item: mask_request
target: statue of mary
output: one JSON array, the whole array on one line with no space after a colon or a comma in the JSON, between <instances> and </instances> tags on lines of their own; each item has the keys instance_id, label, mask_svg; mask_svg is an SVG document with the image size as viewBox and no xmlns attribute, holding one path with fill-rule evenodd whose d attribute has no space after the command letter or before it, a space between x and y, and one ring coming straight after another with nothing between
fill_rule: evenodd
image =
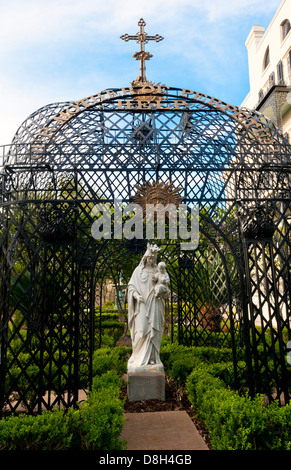
<instances>
[{"instance_id":1,"label":"statue of mary","mask_svg":"<svg viewBox=\"0 0 291 470\"><path fill-rule=\"evenodd\" d=\"M134 270L128 285L128 321L132 342L132 354L128 362L128 367L142 367L155 364L162 364L159 355L162 336L164 320L165 300L155 295L155 274L157 270L157 255L159 248L155 245L148 244L147 250L138 266Z\"/></svg>"}]
</instances>

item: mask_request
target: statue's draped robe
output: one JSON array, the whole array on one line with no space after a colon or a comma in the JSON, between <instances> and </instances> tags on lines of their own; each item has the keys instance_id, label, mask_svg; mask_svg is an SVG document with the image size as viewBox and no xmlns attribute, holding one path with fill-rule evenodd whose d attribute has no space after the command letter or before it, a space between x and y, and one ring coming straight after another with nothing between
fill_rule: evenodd
<instances>
[{"instance_id":1,"label":"statue's draped robe","mask_svg":"<svg viewBox=\"0 0 291 470\"><path fill-rule=\"evenodd\" d=\"M148 271L140 265L134 271L128 285L128 323L131 334L133 352L127 364L138 367L147 365L152 362L156 364L162 364L159 355L162 336L164 320L164 309L165 305L164 300L155 298L154 284L152 277L154 270ZM137 302L134 296L135 292L142 296L144 302Z\"/></svg>"}]
</instances>

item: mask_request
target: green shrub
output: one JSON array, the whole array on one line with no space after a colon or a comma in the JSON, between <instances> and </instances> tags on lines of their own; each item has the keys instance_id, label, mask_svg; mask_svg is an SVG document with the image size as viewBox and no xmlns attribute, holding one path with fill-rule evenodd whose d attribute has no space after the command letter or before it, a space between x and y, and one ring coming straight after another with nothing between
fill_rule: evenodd
<instances>
[{"instance_id":1,"label":"green shrub","mask_svg":"<svg viewBox=\"0 0 291 470\"><path fill-rule=\"evenodd\" d=\"M102 321L101 328L101 330L103 338L103 343L104 341L104 333L106 336L106 334L112 337L113 341L113 346L120 337L124 330L125 323L117 320L112 319L110 320Z\"/></svg>"},{"instance_id":2,"label":"green shrub","mask_svg":"<svg viewBox=\"0 0 291 470\"><path fill-rule=\"evenodd\" d=\"M69 418L72 413L65 414L63 411L50 412L46 411L39 415L35 416L25 415L7 417L0 420L0 450L65 450L70 448L73 436L70 430Z\"/></svg>"},{"instance_id":3,"label":"green shrub","mask_svg":"<svg viewBox=\"0 0 291 470\"><path fill-rule=\"evenodd\" d=\"M246 366L245 362L241 361L238 362L237 379L237 384L235 378L233 362L221 362L211 364L207 364L207 369L213 376L221 379L225 385L235 389L236 385L239 388L245 384L245 376Z\"/></svg>"},{"instance_id":4,"label":"green shrub","mask_svg":"<svg viewBox=\"0 0 291 470\"><path fill-rule=\"evenodd\" d=\"M276 403L266 406L262 395L258 395L253 399L246 394L242 395L234 389L235 381L231 348L202 346L196 347L179 346L177 343L173 344L166 342L161 346L161 358L169 375L180 383L184 384L188 398L197 414L205 423L210 435L212 447L216 450L291 450L291 404L281 407ZM245 384L245 376L246 366L244 361L239 361L237 371L237 386Z\"/></svg>"},{"instance_id":5,"label":"green shrub","mask_svg":"<svg viewBox=\"0 0 291 470\"><path fill-rule=\"evenodd\" d=\"M107 347L114 348L116 342L112 334L110 334L102 332L101 337L101 342L100 347ZM96 344L99 344L100 339L100 335L99 332L96 332Z\"/></svg>"},{"instance_id":6,"label":"green shrub","mask_svg":"<svg viewBox=\"0 0 291 470\"><path fill-rule=\"evenodd\" d=\"M289 403L288 405L280 407L275 403L268 407L268 422L272 424L272 442L276 449L291 450L291 404Z\"/></svg>"},{"instance_id":7,"label":"green shrub","mask_svg":"<svg viewBox=\"0 0 291 470\"><path fill-rule=\"evenodd\" d=\"M122 381L122 375L126 369L126 363L128 352L127 348L120 346L114 349L106 348L95 351L93 364L95 376L93 380L92 390L89 394L86 401L77 409L46 411L37 416L25 415L7 417L0 420L0 450L69 450L73 449L82 450L117 450L124 449L126 445L125 441L120 441L120 434L124 423L123 410L123 402L120 398L120 388Z\"/></svg>"},{"instance_id":8,"label":"green shrub","mask_svg":"<svg viewBox=\"0 0 291 470\"><path fill-rule=\"evenodd\" d=\"M109 329L120 329L122 332L124 328L124 322L121 322L117 320L112 319L108 320L102 321L101 326L102 328Z\"/></svg>"},{"instance_id":9,"label":"green shrub","mask_svg":"<svg viewBox=\"0 0 291 470\"><path fill-rule=\"evenodd\" d=\"M66 412L62 410L46 411L36 416L27 415L13 416L0 420L0 450L67 450L71 449L84 450L116 450L125 448L125 442L120 440L120 434L124 423L123 410L123 404L119 397L119 385L113 384L107 389L105 385L97 391L90 393L86 402L78 409L74 410L70 409Z\"/></svg>"},{"instance_id":10,"label":"green shrub","mask_svg":"<svg viewBox=\"0 0 291 470\"><path fill-rule=\"evenodd\" d=\"M113 389L117 387L118 387L118 391L119 390L122 384L122 380L120 376L115 370L108 370L108 371L104 373L100 376L96 376L93 378L92 389L94 391L98 391L103 389L103 388L107 389L107 390L111 388Z\"/></svg>"},{"instance_id":11,"label":"green shrub","mask_svg":"<svg viewBox=\"0 0 291 470\"><path fill-rule=\"evenodd\" d=\"M108 388L102 387L98 391L94 391L89 395L88 399L79 411L79 421L78 423L80 439L79 448L87 450L119 450L125 448L126 442L120 440L120 434L124 425L123 404L119 398L119 388L115 386Z\"/></svg>"},{"instance_id":12,"label":"green shrub","mask_svg":"<svg viewBox=\"0 0 291 470\"><path fill-rule=\"evenodd\" d=\"M186 383L186 389L189 400L205 423L211 437L211 444L215 450L279 450L291 448L291 406L280 407L276 404L265 406L263 395L258 395L253 399L246 395L242 395L226 386L220 378L213 376L209 367L205 365L193 370Z\"/></svg>"},{"instance_id":13,"label":"green shrub","mask_svg":"<svg viewBox=\"0 0 291 470\"><path fill-rule=\"evenodd\" d=\"M175 358L174 353L178 350L179 350L184 347L177 344L179 343L171 343L167 341L165 343L163 338L160 350L160 357L163 364L166 369L170 369L173 363ZM185 351L189 348L185 347Z\"/></svg>"},{"instance_id":14,"label":"green shrub","mask_svg":"<svg viewBox=\"0 0 291 470\"><path fill-rule=\"evenodd\" d=\"M225 379L228 384L233 384L234 380L232 361L232 351L228 348L202 347L190 347L178 345L176 342L172 344L166 344L161 347L161 359L169 375L175 380L182 384L184 384L187 378L192 371L194 367L198 367L200 364L204 363L217 364L214 370L216 375L220 376Z\"/></svg>"},{"instance_id":15,"label":"green shrub","mask_svg":"<svg viewBox=\"0 0 291 470\"><path fill-rule=\"evenodd\" d=\"M198 365L200 361L197 357L193 356L175 360L168 372L170 376L180 384L184 384L187 379L187 378L192 371L194 367Z\"/></svg>"},{"instance_id":16,"label":"green shrub","mask_svg":"<svg viewBox=\"0 0 291 470\"><path fill-rule=\"evenodd\" d=\"M123 346L119 346L114 348L101 348L95 351L93 355L93 376L99 376L103 374L109 370L115 370L120 376L126 373L127 367L126 359L128 354L128 350Z\"/></svg>"},{"instance_id":17,"label":"green shrub","mask_svg":"<svg viewBox=\"0 0 291 470\"><path fill-rule=\"evenodd\" d=\"M192 371L188 378L186 382L186 389L188 397L191 403L200 415L202 406L201 400L203 400L206 392L210 394L215 394L219 389L225 390L225 386L222 380L217 377L215 377L208 372L207 367L201 367Z\"/></svg>"}]
</instances>

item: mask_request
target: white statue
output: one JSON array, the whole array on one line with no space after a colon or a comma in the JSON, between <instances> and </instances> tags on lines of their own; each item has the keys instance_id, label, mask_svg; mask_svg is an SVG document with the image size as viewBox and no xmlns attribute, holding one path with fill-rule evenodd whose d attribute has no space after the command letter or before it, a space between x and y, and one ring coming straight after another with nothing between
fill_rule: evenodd
<instances>
[{"instance_id":1,"label":"white statue","mask_svg":"<svg viewBox=\"0 0 291 470\"><path fill-rule=\"evenodd\" d=\"M159 356L164 322L165 298L170 293L167 284L170 278L166 272L164 263L157 269L157 255L159 248L155 245L148 245L147 250L139 265L135 268L128 285L128 321L132 342L132 354L128 362L128 367L141 367L154 364L162 364Z\"/></svg>"},{"instance_id":2,"label":"white statue","mask_svg":"<svg viewBox=\"0 0 291 470\"><path fill-rule=\"evenodd\" d=\"M163 262L159 262L157 266L158 270L153 276L153 281L157 283L155 287L155 293L156 297L166 300L169 296L170 291L169 290L168 285L170 281L169 275L166 271L166 264Z\"/></svg>"}]
</instances>

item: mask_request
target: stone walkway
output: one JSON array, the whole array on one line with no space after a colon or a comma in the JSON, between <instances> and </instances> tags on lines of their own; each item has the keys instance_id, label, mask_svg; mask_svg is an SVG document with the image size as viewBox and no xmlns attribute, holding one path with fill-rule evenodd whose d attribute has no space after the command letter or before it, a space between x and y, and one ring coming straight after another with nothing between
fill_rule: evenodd
<instances>
[{"instance_id":1,"label":"stone walkway","mask_svg":"<svg viewBox=\"0 0 291 470\"><path fill-rule=\"evenodd\" d=\"M198 432L195 426L186 411L164 411L160 412L130 413L124 413L126 420L120 439L127 439L127 450L209 450L205 442Z\"/></svg>"}]
</instances>

